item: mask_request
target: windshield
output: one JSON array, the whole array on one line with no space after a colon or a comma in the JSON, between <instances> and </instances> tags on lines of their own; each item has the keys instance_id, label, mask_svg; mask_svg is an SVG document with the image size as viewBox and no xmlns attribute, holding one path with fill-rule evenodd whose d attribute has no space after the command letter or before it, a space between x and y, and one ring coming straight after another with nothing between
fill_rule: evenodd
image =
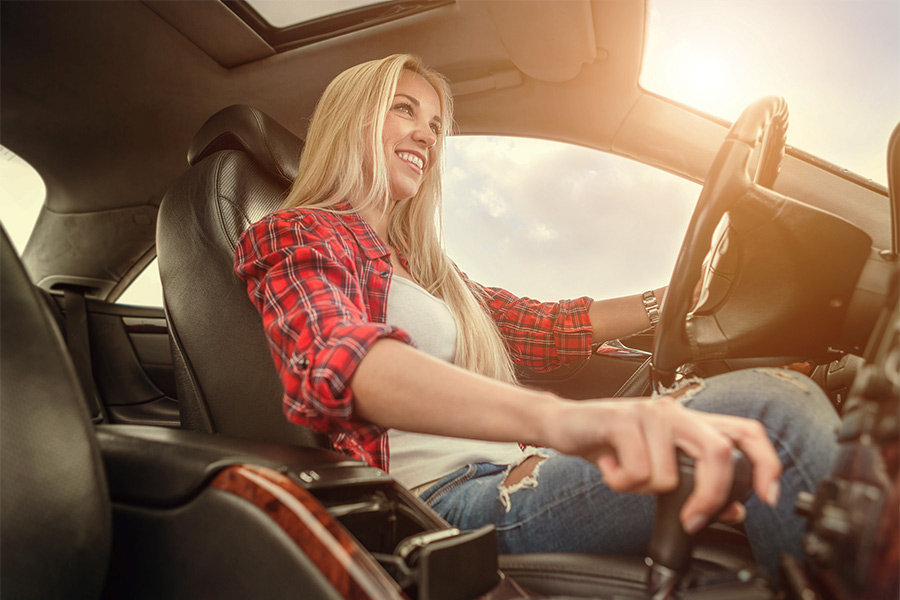
<instances>
[{"instance_id":1,"label":"windshield","mask_svg":"<svg viewBox=\"0 0 900 600\"><path fill-rule=\"evenodd\" d=\"M775 95L785 97L790 111L788 143L886 186L886 149L889 135L900 119L900 1L888 0L650 0L648 29L641 83L648 90L733 122L748 103L762 96Z\"/></svg>"}]
</instances>

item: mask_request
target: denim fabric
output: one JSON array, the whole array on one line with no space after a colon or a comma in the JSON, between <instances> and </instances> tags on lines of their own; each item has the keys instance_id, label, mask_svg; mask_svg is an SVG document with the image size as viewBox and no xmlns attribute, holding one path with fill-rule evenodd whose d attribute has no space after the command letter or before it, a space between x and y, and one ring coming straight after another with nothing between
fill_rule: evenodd
<instances>
[{"instance_id":1,"label":"denim fabric","mask_svg":"<svg viewBox=\"0 0 900 600\"><path fill-rule=\"evenodd\" d=\"M629 554L645 554L652 530L654 497L614 493L604 483L600 470L585 460L548 450L546 459L537 466L533 480L517 486L508 495L509 511L504 504L500 491L508 466L483 463L470 465L441 479L422 494L421 498L451 524L467 531L490 523L496 525L500 553L555 552L583 552ZM799 491L812 491L831 469L837 452L835 434L840 420L823 392L811 380L794 372L778 369L760 369L735 372L707 379L685 404L696 410L756 418L763 423L784 465L779 505L773 509L753 495L745 502L748 513L745 528L756 559L770 574L776 573L780 552L787 551L801 558L801 543L806 521L795 513L794 504Z\"/></svg>"}]
</instances>

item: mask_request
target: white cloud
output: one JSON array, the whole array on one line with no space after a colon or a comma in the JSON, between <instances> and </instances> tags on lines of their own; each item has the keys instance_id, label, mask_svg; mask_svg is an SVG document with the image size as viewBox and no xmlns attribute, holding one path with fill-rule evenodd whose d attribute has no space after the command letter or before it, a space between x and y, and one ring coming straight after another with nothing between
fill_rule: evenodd
<instances>
[{"instance_id":1,"label":"white cloud","mask_svg":"<svg viewBox=\"0 0 900 600\"><path fill-rule=\"evenodd\" d=\"M494 218L498 218L504 215L508 209L508 205L504 198L500 197L494 189L486 188L488 189L476 189L472 191L472 195L479 204L485 208L490 216Z\"/></svg>"},{"instance_id":2,"label":"white cloud","mask_svg":"<svg viewBox=\"0 0 900 600\"><path fill-rule=\"evenodd\" d=\"M529 237L541 241L546 241L558 238L558 232L552 229L548 228L545 224L539 223L532 228L529 234Z\"/></svg>"}]
</instances>

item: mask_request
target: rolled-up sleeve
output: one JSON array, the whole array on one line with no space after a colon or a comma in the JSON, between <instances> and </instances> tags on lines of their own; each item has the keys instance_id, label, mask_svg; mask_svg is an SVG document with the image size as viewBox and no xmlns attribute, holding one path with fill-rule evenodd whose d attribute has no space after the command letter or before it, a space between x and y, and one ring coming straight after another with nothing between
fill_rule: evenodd
<instances>
[{"instance_id":1,"label":"rolled-up sleeve","mask_svg":"<svg viewBox=\"0 0 900 600\"><path fill-rule=\"evenodd\" d=\"M474 293L481 298L496 323L515 363L539 372L549 371L569 362L590 357L593 332L588 310L593 300L586 296L577 299L554 302L543 302L517 296L501 288L489 287L467 280Z\"/></svg>"},{"instance_id":2,"label":"rolled-up sleeve","mask_svg":"<svg viewBox=\"0 0 900 600\"><path fill-rule=\"evenodd\" d=\"M346 240L335 239L335 235L317 227L314 221L301 218L269 217L251 226L240 239L235 255L235 272L246 282L249 296L261 315L271 352L284 387L284 412L289 420L326 434L374 437L384 432L378 426L361 423L354 415L353 397L349 383L356 369L370 347L379 339L389 337L410 343L409 336L397 327L373 322L367 308L365 286L357 265L346 250ZM366 435L359 430L361 426L370 425Z\"/></svg>"}]
</instances>

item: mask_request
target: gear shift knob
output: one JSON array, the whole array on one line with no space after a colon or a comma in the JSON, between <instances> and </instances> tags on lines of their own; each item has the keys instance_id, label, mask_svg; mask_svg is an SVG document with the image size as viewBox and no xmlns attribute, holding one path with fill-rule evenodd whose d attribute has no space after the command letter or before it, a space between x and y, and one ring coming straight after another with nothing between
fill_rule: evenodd
<instances>
[{"instance_id":1,"label":"gear shift knob","mask_svg":"<svg viewBox=\"0 0 900 600\"><path fill-rule=\"evenodd\" d=\"M683 504L694 488L695 460L678 449L679 484L675 490L658 496L654 524L647 561L649 569L648 584L648 596L653 599L662 599L672 597L675 587L684 573L689 562L694 536L686 533L683 528L679 516ZM752 466L748 458L740 450L734 449L732 456L734 471L734 478L728 501L723 509L733 502L744 499L752 487Z\"/></svg>"}]
</instances>

